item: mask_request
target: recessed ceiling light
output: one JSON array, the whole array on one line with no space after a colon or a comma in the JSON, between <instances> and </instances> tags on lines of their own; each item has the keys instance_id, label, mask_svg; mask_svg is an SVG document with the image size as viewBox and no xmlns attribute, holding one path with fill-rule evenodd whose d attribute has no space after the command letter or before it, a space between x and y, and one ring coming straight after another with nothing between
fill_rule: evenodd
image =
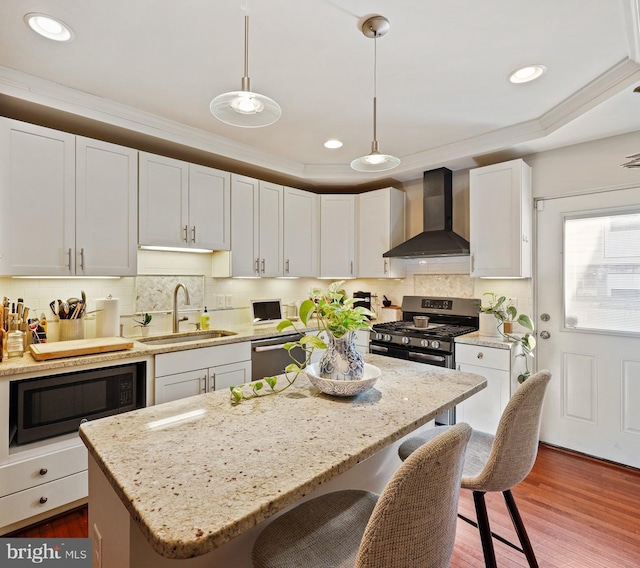
<instances>
[{"instance_id":1,"label":"recessed ceiling light","mask_svg":"<svg viewBox=\"0 0 640 568\"><path fill-rule=\"evenodd\" d=\"M25 23L35 32L49 39L62 42L71 40L74 36L72 29L66 24L60 20L49 15L38 13L29 13L24 16Z\"/></svg>"},{"instance_id":2,"label":"recessed ceiling light","mask_svg":"<svg viewBox=\"0 0 640 568\"><path fill-rule=\"evenodd\" d=\"M546 70L546 67L543 65L536 64L532 65L526 66L516 70L509 75L509 81L516 84L529 82L534 80L541 76Z\"/></svg>"},{"instance_id":3,"label":"recessed ceiling light","mask_svg":"<svg viewBox=\"0 0 640 568\"><path fill-rule=\"evenodd\" d=\"M340 140L334 139L329 139L331 140L327 140L324 144L325 147L329 149L335 149L339 148L343 146L343 144Z\"/></svg>"}]
</instances>

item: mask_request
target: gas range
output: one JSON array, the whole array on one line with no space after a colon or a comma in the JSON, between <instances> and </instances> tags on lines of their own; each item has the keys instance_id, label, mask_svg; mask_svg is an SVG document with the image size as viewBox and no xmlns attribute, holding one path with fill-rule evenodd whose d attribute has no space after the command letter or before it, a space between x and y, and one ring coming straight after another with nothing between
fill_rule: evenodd
<instances>
[{"instance_id":1,"label":"gas range","mask_svg":"<svg viewBox=\"0 0 640 568\"><path fill-rule=\"evenodd\" d=\"M411 296L404 296L402 303L402 313L403 319L399 321L374 324L370 336L370 347L372 352L399 358L417 360L449 368L454 368L454 337L478 330L478 300L470 299ZM413 316L429 316L429 324L426 328L417 327L413 322Z\"/></svg>"},{"instance_id":2,"label":"gas range","mask_svg":"<svg viewBox=\"0 0 640 568\"><path fill-rule=\"evenodd\" d=\"M454 337L475 331L479 328L478 308L479 300L475 299L405 296L402 302L402 321L388 322L373 325L370 335L370 352L400 359L411 360L450 369L455 369L455 360ZM435 418L437 424L455 424L456 420L455 408ZM429 327L417 327L413 322L414 316L429 316Z\"/></svg>"}]
</instances>

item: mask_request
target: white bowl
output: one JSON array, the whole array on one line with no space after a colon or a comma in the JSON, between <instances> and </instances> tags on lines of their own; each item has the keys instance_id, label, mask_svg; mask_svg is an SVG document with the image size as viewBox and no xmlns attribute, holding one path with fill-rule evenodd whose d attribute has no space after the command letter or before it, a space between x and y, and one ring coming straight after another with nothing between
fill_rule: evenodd
<instances>
[{"instance_id":1,"label":"white bowl","mask_svg":"<svg viewBox=\"0 0 640 568\"><path fill-rule=\"evenodd\" d=\"M306 367L305 372L311 383L317 388L324 393L336 396L354 396L372 388L382 373L379 368L373 365L364 363L364 371L363 378L359 380L348 381L344 380L335 380L324 378L320 376L318 363L314 363Z\"/></svg>"}]
</instances>

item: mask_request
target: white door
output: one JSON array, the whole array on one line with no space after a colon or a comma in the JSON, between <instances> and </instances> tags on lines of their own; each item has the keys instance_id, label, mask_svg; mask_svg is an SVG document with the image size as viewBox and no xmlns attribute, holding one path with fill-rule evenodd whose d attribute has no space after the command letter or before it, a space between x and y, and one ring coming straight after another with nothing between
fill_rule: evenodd
<instances>
[{"instance_id":1,"label":"white door","mask_svg":"<svg viewBox=\"0 0 640 568\"><path fill-rule=\"evenodd\" d=\"M259 181L259 241L260 263L260 276L275 277L283 275L283 203L284 191L283 186L267 182Z\"/></svg>"},{"instance_id":2,"label":"white door","mask_svg":"<svg viewBox=\"0 0 640 568\"><path fill-rule=\"evenodd\" d=\"M188 163L162 156L140 152L139 157L139 245L178 247L185 247L189 246L188 207L188 194L189 172Z\"/></svg>"},{"instance_id":3,"label":"white door","mask_svg":"<svg viewBox=\"0 0 640 568\"><path fill-rule=\"evenodd\" d=\"M313 277L318 275L319 243L319 212L318 208L319 196L310 192L286 187L284 187L284 229L283 233L284 245L284 276Z\"/></svg>"},{"instance_id":4,"label":"white door","mask_svg":"<svg viewBox=\"0 0 640 568\"><path fill-rule=\"evenodd\" d=\"M230 173L196 164L189 164L189 242L191 247L197 248L219 250L230 250Z\"/></svg>"},{"instance_id":5,"label":"white door","mask_svg":"<svg viewBox=\"0 0 640 568\"><path fill-rule=\"evenodd\" d=\"M82 137L76 138L76 232L75 255L76 274L87 276L135 276L137 272L138 182L138 152L132 149Z\"/></svg>"},{"instance_id":6,"label":"white door","mask_svg":"<svg viewBox=\"0 0 640 568\"><path fill-rule=\"evenodd\" d=\"M538 369L548 368L553 375L545 402L541 438L546 442L635 467L640 467L640 187L585 195L544 200L537 205L537 315L538 345L536 351Z\"/></svg>"},{"instance_id":7,"label":"white door","mask_svg":"<svg viewBox=\"0 0 640 568\"><path fill-rule=\"evenodd\" d=\"M259 277L259 236L258 232L259 204L258 180L244 176L233 174L231 175L231 275L237 277Z\"/></svg>"}]
</instances>

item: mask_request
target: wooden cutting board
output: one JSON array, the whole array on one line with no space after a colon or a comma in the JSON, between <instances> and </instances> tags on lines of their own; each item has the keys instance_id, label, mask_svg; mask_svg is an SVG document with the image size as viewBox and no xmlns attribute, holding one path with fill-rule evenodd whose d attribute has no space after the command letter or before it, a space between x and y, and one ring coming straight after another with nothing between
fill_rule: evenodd
<instances>
[{"instance_id":1,"label":"wooden cutting board","mask_svg":"<svg viewBox=\"0 0 640 568\"><path fill-rule=\"evenodd\" d=\"M32 356L35 360L40 361L60 358L103 353L108 352L130 349L133 347L133 342L120 337L103 337L99 338L74 340L29 345Z\"/></svg>"}]
</instances>

